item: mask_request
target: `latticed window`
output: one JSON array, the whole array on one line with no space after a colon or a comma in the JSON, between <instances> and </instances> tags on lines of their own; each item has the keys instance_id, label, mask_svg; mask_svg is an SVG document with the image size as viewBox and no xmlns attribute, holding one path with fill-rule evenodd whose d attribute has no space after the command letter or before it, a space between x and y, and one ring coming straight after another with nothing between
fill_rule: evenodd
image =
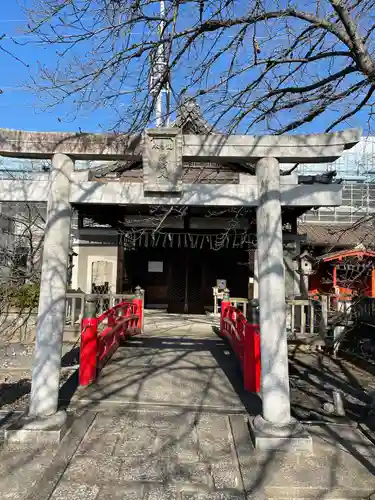
<instances>
[{"instance_id":1,"label":"latticed window","mask_svg":"<svg viewBox=\"0 0 375 500\"><path fill-rule=\"evenodd\" d=\"M203 163L201 162L184 162L183 167L183 174L182 181L189 184L196 183L204 183L208 184L212 183L219 184L224 184L228 183L235 184L239 183L239 174L234 167L210 162Z\"/></svg>"}]
</instances>

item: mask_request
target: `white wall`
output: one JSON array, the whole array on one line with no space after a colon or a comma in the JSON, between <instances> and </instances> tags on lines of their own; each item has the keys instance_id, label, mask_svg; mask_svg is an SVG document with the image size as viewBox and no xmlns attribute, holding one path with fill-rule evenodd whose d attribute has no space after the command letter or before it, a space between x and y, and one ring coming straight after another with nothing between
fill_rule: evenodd
<instances>
[{"instance_id":1,"label":"white wall","mask_svg":"<svg viewBox=\"0 0 375 500\"><path fill-rule=\"evenodd\" d=\"M92 264L96 261L106 261L112 263L112 275L110 279L110 290L112 293L116 293L117 272L118 246L74 246L73 251L78 255L73 257L72 284L72 288L75 289L79 288L86 293L91 293L92 279Z\"/></svg>"}]
</instances>

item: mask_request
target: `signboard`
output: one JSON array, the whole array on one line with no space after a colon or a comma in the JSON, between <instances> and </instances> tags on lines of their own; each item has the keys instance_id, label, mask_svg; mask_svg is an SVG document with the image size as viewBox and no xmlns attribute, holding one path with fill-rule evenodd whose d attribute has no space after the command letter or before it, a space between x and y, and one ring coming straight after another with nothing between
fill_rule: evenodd
<instances>
[{"instance_id":1,"label":"signboard","mask_svg":"<svg viewBox=\"0 0 375 500\"><path fill-rule=\"evenodd\" d=\"M149 261L148 264L148 272L158 273L162 273L163 271L163 262L161 261Z\"/></svg>"},{"instance_id":2,"label":"signboard","mask_svg":"<svg viewBox=\"0 0 375 500\"><path fill-rule=\"evenodd\" d=\"M223 290L227 287L227 283L225 279L217 279L216 284L216 285L219 290Z\"/></svg>"}]
</instances>

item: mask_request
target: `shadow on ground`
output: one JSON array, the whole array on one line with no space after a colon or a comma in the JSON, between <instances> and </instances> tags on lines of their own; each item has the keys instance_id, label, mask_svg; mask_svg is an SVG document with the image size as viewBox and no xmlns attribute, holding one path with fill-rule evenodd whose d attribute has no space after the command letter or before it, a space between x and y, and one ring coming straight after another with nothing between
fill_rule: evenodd
<instances>
[{"instance_id":1,"label":"shadow on ground","mask_svg":"<svg viewBox=\"0 0 375 500\"><path fill-rule=\"evenodd\" d=\"M154 333L133 338L121 346L104 368L97 382L86 388L78 388L78 371L72 373L59 392L61 404L79 415L49 466L41 464L39 452L33 456L1 453L6 472L0 476L0 491L13 492L24 487L21 478L27 463L34 474L44 466L46 473L28 496L17 496L13 498L32 500L91 498L102 500L119 498L205 500L274 499L301 498L308 493L308 498L367 498L375 489L375 459L374 446L352 423L360 423L364 420L369 403L368 386L372 379L362 372L355 372L348 363L316 355L299 354L290 359L291 391L293 413L301 420L330 421L321 409L325 401L332 401L332 390L340 390L344 394L349 421L327 425L310 425L309 429L314 441L314 453L305 455L284 450L260 453L254 450L249 433L248 417L262 412L260 398L243 390L242 375L237 361L228 344L216 335L205 321L196 331L191 321L181 329L177 322L156 325ZM63 367L76 366L79 352L76 348L64 356Z\"/></svg>"}]
</instances>

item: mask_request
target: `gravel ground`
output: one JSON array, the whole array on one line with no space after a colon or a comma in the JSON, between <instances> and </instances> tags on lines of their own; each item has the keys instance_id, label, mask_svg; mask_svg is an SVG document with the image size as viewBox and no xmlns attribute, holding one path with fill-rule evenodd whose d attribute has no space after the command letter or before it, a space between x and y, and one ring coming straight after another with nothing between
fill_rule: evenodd
<instances>
[{"instance_id":1,"label":"gravel ground","mask_svg":"<svg viewBox=\"0 0 375 500\"><path fill-rule=\"evenodd\" d=\"M31 384L31 374L34 352L34 346L21 344L0 345L0 410L5 411L16 410L23 411L27 408ZM78 350L76 346L71 344L67 344L63 346L63 353L62 368L60 383L62 387L75 370L78 363Z\"/></svg>"},{"instance_id":2,"label":"gravel ground","mask_svg":"<svg viewBox=\"0 0 375 500\"><path fill-rule=\"evenodd\" d=\"M5 345L0 346L0 370L13 369L21 369L26 370L31 368L34 352L34 345L15 344L11 344Z\"/></svg>"},{"instance_id":3,"label":"gravel ground","mask_svg":"<svg viewBox=\"0 0 375 500\"><path fill-rule=\"evenodd\" d=\"M290 381L292 408L294 415L300 420L329 421L336 420L324 410L323 405L327 403L333 403L333 391L339 391L342 395L347 418L355 422L362 422L369 413L373 400L375 388L375 377L371 374L354 366L350 363L339 359L335 360L327 356L322 356L318 354L299 354L290 360Z\"/></svg>"}]
</instances>

